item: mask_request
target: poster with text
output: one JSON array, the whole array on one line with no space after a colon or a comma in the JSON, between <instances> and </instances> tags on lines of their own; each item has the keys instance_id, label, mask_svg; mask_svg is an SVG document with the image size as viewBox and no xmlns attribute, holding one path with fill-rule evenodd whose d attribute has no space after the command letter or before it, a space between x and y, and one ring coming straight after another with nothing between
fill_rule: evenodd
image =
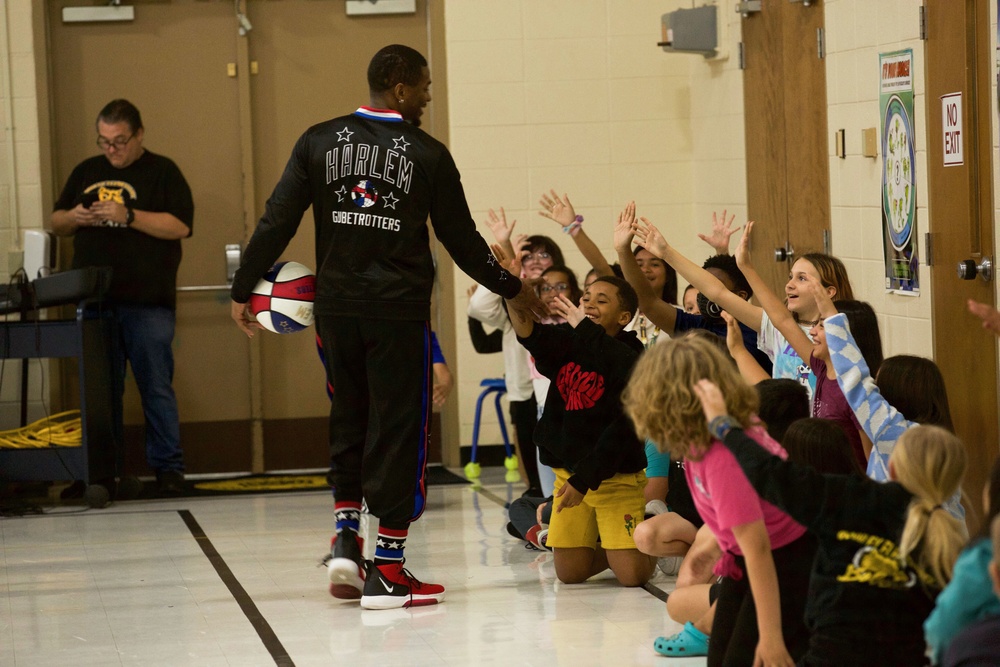
<instances>
[{"instance_id":1,"label":"poster with text","mask_svg":"<svg viewBox=\"0 0 1000 667\"><path fill-rule=\"evenodd\" d=\"M880 91L881 153L883 160L881 196L882 222L886 290L892 293L917 296L919 291L916 218L914 108L913 80L912 76L913 50L909 49L880 55Z\"/></svg>"}]
</instances>

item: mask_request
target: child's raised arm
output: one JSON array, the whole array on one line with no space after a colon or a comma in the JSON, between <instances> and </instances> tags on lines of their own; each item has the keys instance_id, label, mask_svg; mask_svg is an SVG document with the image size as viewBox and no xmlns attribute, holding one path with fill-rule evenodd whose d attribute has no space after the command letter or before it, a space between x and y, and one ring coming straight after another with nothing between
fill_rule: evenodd
<instances>
[{"instance_id":1,"label":"child's raised arm","mask_svg":"<svg viewBox=\"0 0 1000 667\"><path fill-rule=\"evenodd\" d=\"M654 255L661 258L673 267L676 271L705 296L732 314L742 323L759 332L761 327L762 309L746 301L738 295L733 293L720 281L706 270L692 262L669 245L656 227L645 218L640 218L643 224L638 225L635 230L636 242Z\"/></svg>"},{"instance_id":2,"label":"child's raised arm","mask_svg":"<svg viewBox=\"0 0 1000 667\"><path fill-rule=\"evenodd\" d=\"M612 276L613 272L609 264L597 246L584 231L582 227L582 216L579 221L574 208L566 193L560 198L553 188L549 194L543 194L539 202L542 208L538 215L552 220L562 226L563 230L571 236L581 253L596 272L598 276Z\"/></svg>"},{"instance_id":3,"label":"child's raised arm","mask_svg":"<svg viewBox=\"0 0 1000 667\"><path fill-rule=\"evenodd\" d=\"M698 233L698 237L713 248L716 252L716 254L723 255L729 254L729 249L731 236L736 232L743 227L732 228L732 223L736 215L727 217L727 211L723 210L720 218L714 211L712 218L712 233L709 235Z\"/></svg>"},{"instance_id":4,"label":"child's raised arm","mask_svg":"<svg viewBox=\"0 0 1000 667\"><path fill-rule=\"evenodd\" d=\"M753 385L765 380L772 378L761 366L753 356L746 348L742 332L736 319L726 311L722 311L721 315L727 324L726 344L730 354L736 362L741 375L747 383Z\"/></svg>"},{"instance_id":5,"label":"child's raised arm","mask_svg":"<svg viewBox=\"0 0 1000 667\"><path fill-rule=\"evenodd\" d=\"M511 324L517 336L524 338L529 337L534 329L534 317L531 311L526 309L514 300L507 299L508 313ZM508 258L499 244L495 244L491 246L498 263L514 275L520 275L522 268L520 257L516 255L512 258Z\"/></svg>"},{"instance_id":6,"label":"child's raised arm","mask_svg":"<svg viewBox=\"0 0 1000 667\"><path fill-rule=\"evenodd\" d=\"M746 225L744 232L735 254L737 265L744 275L753 290L754 294L773 324L792 346L798 356L807 363L811 356L813 344L809 337L803 332L782 300L772 291L755 270L750 257L749 244L755 222L749 221Z\"/></svg>"},{"instance_id":7,"label":"child's raised arm","mask_svg":"<svg viewBox=\"0 0 1000 667\"><path fill-rule=\"evenodd\" d=\"M635 203L630 201L619 214L614 233L614 246L625 278L637 293L640 309L646 318L665 332L674 333L678 309L662 300L661 295L657 293L643 274L632 251L635 223Z\"/></svg>"}]
</instances>

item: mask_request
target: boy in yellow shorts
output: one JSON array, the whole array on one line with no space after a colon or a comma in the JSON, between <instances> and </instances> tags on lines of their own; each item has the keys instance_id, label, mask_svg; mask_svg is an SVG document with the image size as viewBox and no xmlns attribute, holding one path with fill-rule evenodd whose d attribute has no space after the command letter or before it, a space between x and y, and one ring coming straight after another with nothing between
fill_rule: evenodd
<instances>
[{"instance_id":1,"label":"boy in yellow shorts","mask_svg":"<svg viewBox=\"0 0 1000 667\"><path fill-rule=\"evenodd\" d=\"M637 310L638 299L632 287L624 280L612 276L599 278L586 291L579 306L560 296L552 307L568 324L540 325L508 300L510 317L519 341L531 352L539 372L552 380L544 411L534 433L541 461L556 470L554 507L546 545L553 549L556 574L564 584L580 583L610 567L623 586L641 586L651 578L656 561L637 550L632 535L644 514L645 452L622 408L620 397L632 368L643 348L635 333L623 331Z\"/></svg>"}]
</instances>

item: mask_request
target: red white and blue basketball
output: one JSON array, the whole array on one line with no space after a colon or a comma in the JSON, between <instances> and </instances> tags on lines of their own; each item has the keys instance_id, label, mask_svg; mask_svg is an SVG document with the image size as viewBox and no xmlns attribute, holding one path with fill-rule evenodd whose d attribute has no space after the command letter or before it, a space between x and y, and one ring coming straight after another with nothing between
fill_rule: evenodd
<instances>
[{"instance_id":1,"label":"red white and blue basketball","mask_svg":"<svg viewBox=\"0 0 1000 667\"><path fill-rule=\"evenodd\" d=\"M290 261L275 264L255 286L250 299L250 306L259 323L269 331L282 334L300 331L311 325L315 319L313 309L316 287L316 280L314 272L300 263Z\"/></svg>"}]
</instances>

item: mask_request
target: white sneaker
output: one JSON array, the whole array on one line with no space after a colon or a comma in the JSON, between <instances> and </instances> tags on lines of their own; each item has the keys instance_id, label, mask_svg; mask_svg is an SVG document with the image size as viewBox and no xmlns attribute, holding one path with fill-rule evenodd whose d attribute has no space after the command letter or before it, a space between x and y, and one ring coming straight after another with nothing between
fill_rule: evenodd
<instances>
[{"instance_id":1,"label":"white sneaker","mask_svg":"<svg viewBox=\"0 0 1000 667\"><path fill-rule=\"evenodd\" d=\"M655 499L646 503L644 513L646 517L654 516L668 512L668 508L663 500Z\"/></svg>"},{"instance_id":2,"label":"white sneaker","mask_svg":"<svg viewBox=\"0 0 1000 667\"><path fill-rule=\"evenodd\" d=\"M666 575L672 577L678 574L683 558L679 556L672 557L662 557L658 559L657 564L658 568Z\"/></svg>"}]
</instances>

